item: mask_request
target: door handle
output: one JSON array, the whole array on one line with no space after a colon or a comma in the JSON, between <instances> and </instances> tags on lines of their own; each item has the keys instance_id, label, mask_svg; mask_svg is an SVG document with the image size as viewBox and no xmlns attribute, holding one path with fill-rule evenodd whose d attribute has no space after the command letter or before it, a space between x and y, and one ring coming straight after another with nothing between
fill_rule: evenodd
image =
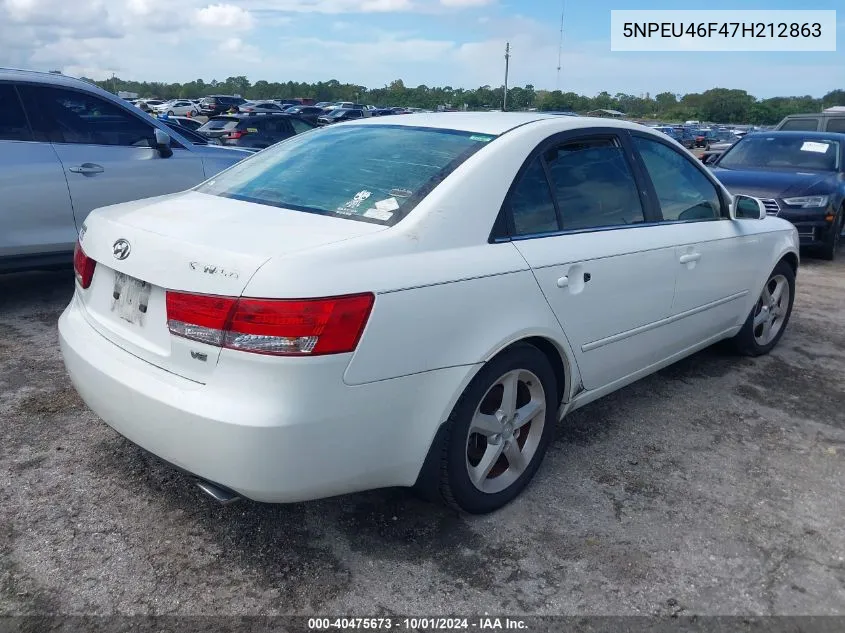
<instances>
[{"instance_id":1,"label":"door handle","mask_svg":"<svg viewBox=\"0 0 845 633\"><path fill-rule=\"evenodd\" d=\"M564 277L561 277L557 280L556 285L560 288L564 288L568 286L569 282L569 280L567 276L562 276Z\"/></svg>"},{"instance_id":2,"label":"door handle","mask_svg":"<svg viewBox=\"0 0 845 633\"><path fill-rule=\"evenodd\" d=\"M68 171L75 173L79 173L84 175L91 174L95 174L104 172L104 168L100 165L92 163L83 163L82 165L70 167Z\"/></svg>"},{"instance_id":3,"label":"door handle","mask_svg":"<svg viewBox=\"0 0 845 633\"><path fill-rule=\"evenodd\" d=\"M680 256L679 260L681 264L684 264L698 261L701 257L701 253L689 253Z\"/></svg>"}]
</instances>

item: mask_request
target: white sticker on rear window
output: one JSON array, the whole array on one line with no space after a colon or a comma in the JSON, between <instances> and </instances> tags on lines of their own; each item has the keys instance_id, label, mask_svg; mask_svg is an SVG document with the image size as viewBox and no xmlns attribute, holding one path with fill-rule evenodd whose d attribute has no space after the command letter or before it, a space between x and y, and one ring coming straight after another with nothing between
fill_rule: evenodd
<instances>
[{"instance_id":1,"label":"white sticker on rear window","mask_svg":"<svg viewBox=\"0 0 845 633\"><path fill-rule=\"evenodd\" d=\"M355 194L352 200L349 201L337 209L339 212L346 211L351 211L357 209L362 204L364 200L368 199L372 194L370 191L363 190Z\"/></svg>"},{"instance_id":2,"label":"white sticker on rear window","mask_svg":"<svg viewBox=\"0 0 845 633\"><path fill-rule=\"evenodd\" d=\"M380 210L385 211L394 211L398 210L400 206L397 200L393 197L383 200L375 202L375 207Z\"/></svg>"},{"instance_id":3,"label":"white sticker on rear window","mask_svg":"<svg viewBox=\"0 0 845 633\"><path fill-rule=\"evenodd\" d=\"M818 153L826 153L830 146L828 143L819 142L805 141L801 147L801 151L813 152Z\"/></svg>"},{"instance_id":4,"label":"white sticker on rear window","mask_svg":"<svg viewBox=\"0 0 845 633\"><path fill-rule=\"evenodd\" d=\"M386 210L377 208L371 208L364 212L363 216L384 221L389 220L393 215L393 211Z\"/></svg>"},{"instance_id":5,"label":"white sticker on rear window","mask_svg":"<svg viewBox=\"0 0 845 633\"><path fill-rule=\"evenodd\" d=\"M472 135L474 136L470 136L470 140L474 141L487 142L491 141L493 137L488 136L476 135Z\"/></svg>"}]
</instances>

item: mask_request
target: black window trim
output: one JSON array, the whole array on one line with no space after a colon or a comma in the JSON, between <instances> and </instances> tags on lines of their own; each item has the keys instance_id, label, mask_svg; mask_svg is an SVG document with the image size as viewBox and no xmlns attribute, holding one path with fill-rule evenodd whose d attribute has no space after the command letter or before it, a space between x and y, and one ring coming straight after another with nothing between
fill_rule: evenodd
<instances>
[{"instance_id":1,"label":"black window trim","mask_svg":"<svg viewBox=\"0 0 845 633\"><path fill-rule=\"evenodd\" d=\"M712 173L699 161L692 160L675 146L671 143L655 135L633 129L630 134L632 144L634 136L657 142L674 151L701 173L713 185L716 190L720 205L720 213L719 217L682 220L666 220L663 216L656 190L637 147L632 147L634 155L651 198L655 201L655 212L659 219L656 224L660 225L683 224L730 220L729 204L721 185Z\"/></svg>"},{"instance_id":2,"label":"black window trim","mask_svg":"<svg viewBox=\"0 0 845 633\"><path fill-rule=\"evenodd\" d=\"M577 234L641 228L663 224L653 188L649 189L637 159L636 151L631 142L629 130L625 128L607 127L592 127L558 132L541 141L527 156L510 185L488 238L488 243L500 243ZM558 202L554 194L549 170L543 155L550 147L591 139L610 139L617 142L635 182L645 222L634 224L626 224L574 229L561 229L562 219ZM545 173L557 217L559 230L555 231L515 235L515 226L510 205L515 189L533 162L538 157Z\"/></svg>"},{"instance_id":3,"label":"black window trim","mask_svg":"<svg viewBox=\"0 0 845 633\"><path fill-rule=\"evenodd\" d=\"M0 82L0 86L9 85L24 115L25 120L30 137L29 139L0 139L0 141L5 142L32 143L36 143L41 142L36 137L34 129L28 112L22 97L18 89L18 82L5 80Z\"/></svg>"},{"instance_id":4,"label":"black window trim","mask_svg":"<svg viewBox=\"0 0 845 633\"><path fill-rule=\"evenodd\" d=\"M90 97L95 97L110 104L154 129L160 129L171 137L171 149L184 149L190 151L187 147L170 133L171 128L162 124L161 128L132 111L133 106L127 107L112 101L95 92L72 86L42 82L20 81L17 85L18 93L28 120L30 120L29 111L24 95L20 93L20 88L51 88L71 91ZM130 146L88 143L82 144L46 140L37 142L46 142L56 145L86 145L94 147L132 147ZM43 115L39 106L34 113L39 120L43 120ZM35 129L29 122L34 136ZM38 104L37 99L31 100Z\"/></svg>"}]
</instances>

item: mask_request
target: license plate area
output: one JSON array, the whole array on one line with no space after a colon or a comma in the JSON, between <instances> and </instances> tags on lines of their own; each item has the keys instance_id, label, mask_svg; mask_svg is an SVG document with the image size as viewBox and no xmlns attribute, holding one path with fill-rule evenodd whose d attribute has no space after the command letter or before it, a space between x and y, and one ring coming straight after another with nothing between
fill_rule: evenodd
<instances>
[{"instance_id":1,"label":"license plate area","mask_svg":"<svg viewBox=\"0 0 845 633\"><path fill-rule=\"evenodd\" d=\"M120 272L115 272L111 305L111 311L122 320L136 326L143 327L145 324L152 287L149 283Z\"/></svg>"}]
</instances>

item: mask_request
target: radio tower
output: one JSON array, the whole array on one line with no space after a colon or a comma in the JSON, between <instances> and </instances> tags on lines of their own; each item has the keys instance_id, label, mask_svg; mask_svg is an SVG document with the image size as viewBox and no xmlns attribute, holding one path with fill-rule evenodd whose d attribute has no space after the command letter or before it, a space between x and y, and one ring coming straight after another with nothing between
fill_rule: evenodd
<instances>
[{"instance_id":1,"label":"radio tower","mask_svg":"<svg viewBox=\"0 0 845 633\"><path fill-rule=\"evenodd\" d=\"M562 64L562 54L564 31L564 20L565 0L562 0L560 31L558 59L557 70L556 85L556 90L560 90L560 79Z\"/></svg>"}]
</instances>

